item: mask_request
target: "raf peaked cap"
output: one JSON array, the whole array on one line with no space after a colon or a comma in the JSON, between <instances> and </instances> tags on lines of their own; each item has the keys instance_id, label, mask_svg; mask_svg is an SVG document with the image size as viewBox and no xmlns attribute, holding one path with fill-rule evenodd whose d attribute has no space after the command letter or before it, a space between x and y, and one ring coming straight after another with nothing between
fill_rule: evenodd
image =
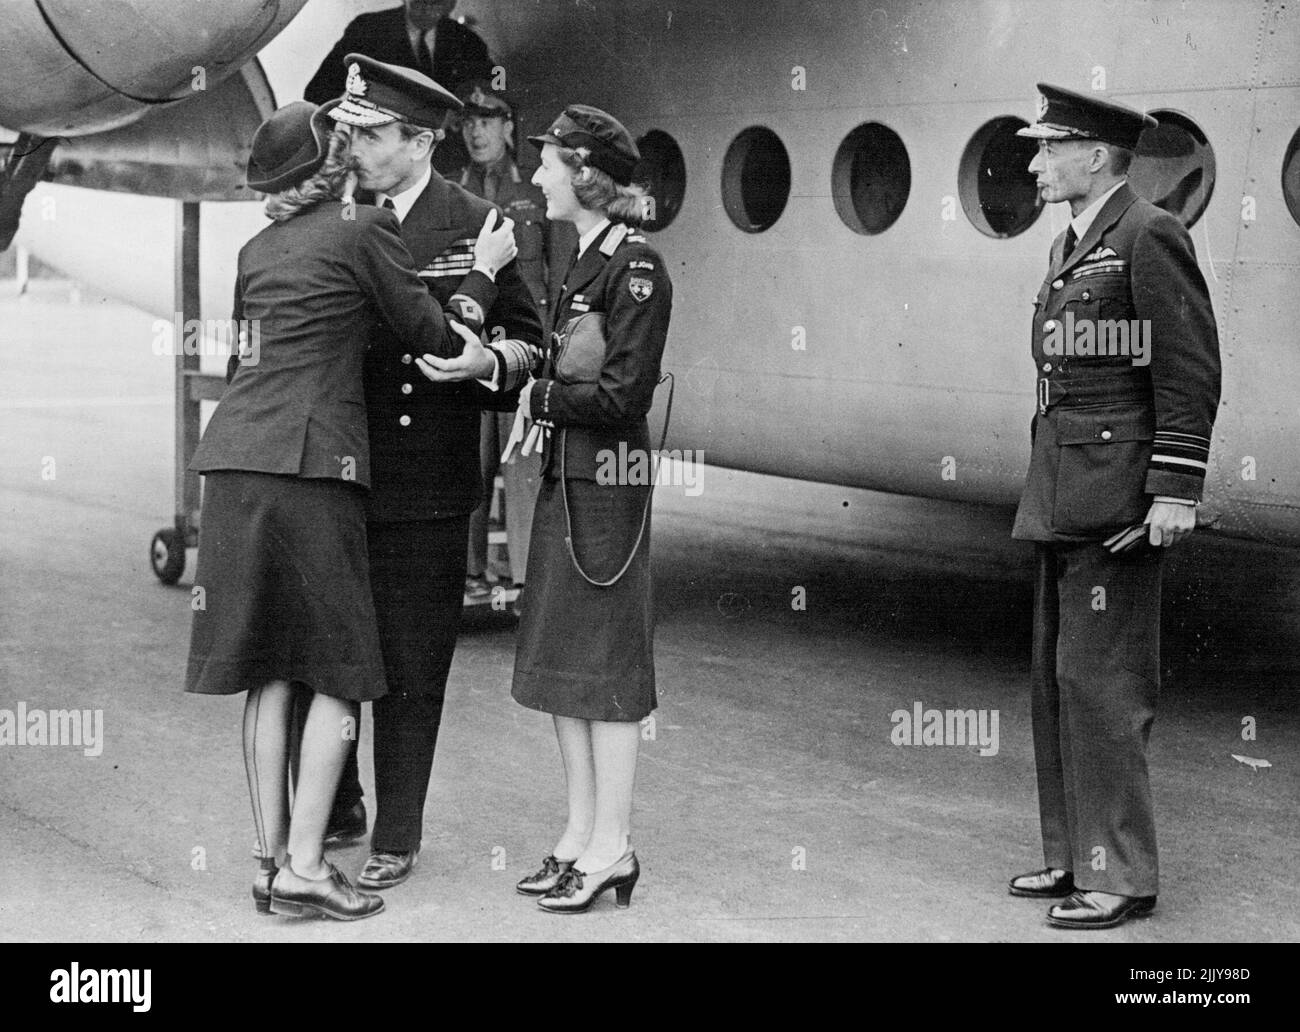
<instances>
[{"instance_id":1,"label":"raf peaked cap","mask_svg":"<svg viewBox=\"0 0 1300 1032\"><path fill-rule=\"evenodd\" d=\"M261 193L277 193L296 185L316 173L327 158L331 128L325 120L326 110L306 101L294 101L277 110L259 127L254 136L247 168L247 181L250 188Z\"/></svg>"},{"instance_id":2,"label":"raf peaked cap","mask_svg":"<svg viewBox=\"0 0 1300 1032\"><path fill-rule=\"evenodd\" d=\"M400 121L427 128L434 128L441 125L447 110L459 111L463 105L453 94L417 70L380 62L366 56L353 53L345 57L347 76L344 96L330 105L328 114L337 121L360 127L373 127Z\"/></svg>"},{"instance_id":3,"label":"raf peaked cap","mask_svg":"<svg viewBox=\"0 0 1300 1032\"><path fill-rule=\"evenodd\" d=\"M1040 92L1038 119L1033 125L1020 129L1016 135L1038 139L1094 139L1131 150L1135 149L1142 131L1158 124L1155 118L1127 107L1040 82L1038 88Z\"/></svg>"},{"instance_id":4,"label":"raf peaked cap","mask_svg":"<svg viewBox=\"0 0 1300 1032\"><path fill-rule=\"evenodd\" d=\"M639 151L629 132L617 119L605 112L591 106L575 104L566 107L544 134L528 137L539 149L547 143L571 149L583 148L588 151L587 164L606 172L619 184L628 186L640 157Z\"/></svg>"}]
</instances>

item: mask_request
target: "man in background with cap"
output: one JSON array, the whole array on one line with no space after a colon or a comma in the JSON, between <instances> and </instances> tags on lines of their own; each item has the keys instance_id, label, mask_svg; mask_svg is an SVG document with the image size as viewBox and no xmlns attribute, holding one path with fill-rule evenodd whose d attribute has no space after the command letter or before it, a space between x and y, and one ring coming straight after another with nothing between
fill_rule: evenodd
<instances>
[{"instance_id":1,"label":"man in background with cap","mask_svg":"<svg viewBox=\"0 0 1300 1032\"><path fill-rule=\"evenodd\" d=\"M474 194L498 205L513 222L519 269L545 322L548 297L558 292L568 257L576 246L576 234L569 223L547 221L545 196L516 166L514 105L504 91L495 91L485 79L464 84L457 92L464 105L458 125L471 161L460 171L459 184ZM518 586L524 584L533 511L540 483L540 452L524 456L518 449L503 466L500 458L512 428L513 414L484 411L482 419L481 455L486 497L471 518L466 598L489 599L492 590L486 576L488 564L488 522L492 488L498 469L502 472L511 580Z\"/></svg>"},{"instance_id":2,"label":"man in background with cap","mask_svg":"<svg viewBox=\"0 0 1300 1032\"><path fill-rule=\"evenodd\" d=\"M304 99L320 105L339 96L344 90L344 57L350 53L360 53L387 64L414 69L453 91L468 80L492 78L493 66L487 46L473 30L450 17L456 5L455 0L404 0L403 5L363 14L351 21L304 90ZM461 167L466 158L459 139L452 139L434 155L434 168L445 174Z\"/></svg>"},{"instance_id":3,"label":"man in background with cap","mask_svg":"<svg viewBox=\"0 0 1300 1032\"><path fill-rule=\"evenodd\" d=\"M371 348L364 369L372 477L367 527L371 578L389 693L373 705L377 810L369 857L357 884L381 890L405 881L415 864L421 841L423 811L462 602L469 518L482 497L479 451L480 412L485 406L512 412L520 389L540 361L542 332L534 301L513 259L496 266L486 239L503 234L511 259L515 251L510 220L492 232L499 210L432 171L430 161L446 112L460 109L460 100L419 72L348 54L345 96L329 111L332 118L350 130L359 186L396 214L419 274L438 300L458 311L463 322L489 334L489 348L467 346L462 357L435 369L399 349ZM355 750L340 784L336 816L360 802ZM492 294L467 289L467 283L491 280Z\"/></svg>"},{"instance_id":4,"label":"man in background with cap","mask_svg":"<svg viewBox=\"0 0 1300 1032\"><path fill-rule=\"evenodd\" d=\"M1036 543L1031 703L1045 869L1013 878L1008 889L1015 896L1060 900L1046 915L1052 926L1083 929L1111 927L1154 910L1158 888L1156 836L1146 758L1160 680L1161 561L1165 550L1192 533L1202 492L1220 386L1218 339L1210 298L1188 234L1177 218L1136 195L1125 178L1142 130L1157 124L1150 115L1042 83L1038 122L1018 134L1039 140L1039 152L1030 165L1044 201L1070 204L1071 225L1053 243L1047 275L1037 296L1031 343L1037 374L1037 404L1029 469L1012 536Z\"/></svg>"}]
</instances>

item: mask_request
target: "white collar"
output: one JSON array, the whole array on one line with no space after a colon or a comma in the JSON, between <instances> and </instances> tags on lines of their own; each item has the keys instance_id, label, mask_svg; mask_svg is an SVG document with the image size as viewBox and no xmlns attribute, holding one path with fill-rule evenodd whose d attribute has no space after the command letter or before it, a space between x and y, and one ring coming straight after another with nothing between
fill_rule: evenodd
<instances>
[{"instance_id":1,"label":"white collar","mask_svg":"<svg viewBox=\"0 0 1300 1032\"><path fill-rule=\"evenodd\" d=\"M415 184L400 194L392 195L381 193L377 196L377 205L382 206L385 198L392 201L396 215L400 221L404 221L416 201L431 180L431 166L426 168L424 173Z\"/></svg>"},{"instance_id":2,"label":"white collar","mask_svg":"<svg viewBox=\"0 0 1300 1032\"><path fill-rule=\"evenodd\" d=\"M1070 223L1074 229L1077 240L1081 241L1088 231L1107 200L1122 186L1126 183L1128 179L1122 179L1084 210L1072 218Z\"/></svg>"},{"instance_id":3,"label":"white collar","mask_svg":"<svg viewBox=\"0 0 1300 1032\"><path fill-rule=\"evenodd\" d=\"M578 254L580 258L586 250L605 229L611 224L611 220L607 217L586 233L580 236Z\"/></svg>"}]
</instances>

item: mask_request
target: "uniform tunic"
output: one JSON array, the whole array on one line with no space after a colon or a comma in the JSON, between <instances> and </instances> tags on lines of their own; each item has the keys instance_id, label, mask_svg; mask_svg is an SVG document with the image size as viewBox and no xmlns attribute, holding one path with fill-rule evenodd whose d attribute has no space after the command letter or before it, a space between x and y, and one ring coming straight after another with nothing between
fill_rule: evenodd
<instances>
[{"instance_id":1,"label":"uniform tunic","mask_svg":"<svg viewBox=\"0 0 1300 1032\"><path fill-rule=\"evenodd\" d=\"M605 313L606 356L596 383L567 384L556 379L552 354L543 377L531 387L530 406L533 417L554 427L543 455L543 484L535 511L523 611L518 633L513 695L522 705L559 715L601 721L640 721L656 707L649 522L627 573L613 587L595 587L578 574L566 544L562 488L567 488L573 526L573 548L587 574L598 581L611 578L633 550L652 485L623 475L608 483L612 457L642 453L649 469L650 442L647 420L658 378L671 313L672 285L662 259L640 234L615 223L593 241L567 275L553 308L555 329L584 312Z\"/></svg>"}]
</instances>

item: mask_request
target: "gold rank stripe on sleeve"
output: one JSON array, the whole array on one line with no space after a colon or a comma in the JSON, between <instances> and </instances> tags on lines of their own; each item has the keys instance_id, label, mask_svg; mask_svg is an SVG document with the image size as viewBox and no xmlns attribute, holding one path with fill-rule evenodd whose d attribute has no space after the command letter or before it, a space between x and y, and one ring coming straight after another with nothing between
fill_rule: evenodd
<instances>
[{"instance_id":1,"label":"gold rank stripe on sleeve","mask_svg":"<svg viewBox=\"0 0 1300 1032\"><path fill-rule=\"evenodd\" d=\"M1174 473L1205 476L1209 455L1210 442L1208 438L1199 435L1169 431L1156 431L1150 463L1152 468Z\"/></svg>"},{"instance_id":2,"label":"gold rank stripe on sleeve","mask_svg":"<svg viewBox=\"0 0 1300 1032\"><path fill-rule=\"evenodd\" d=\"M450 245L419 272L420 277L439 277L454 276L461 279L472 270L474 262L474 248L475 238L466 237L455 241Z\"/></svg>"},{"instance_id":3,"label":"gold rank stripe on sleeve","mask_svg":"<svg viewBox=\"0 0 1300 1032\"><path fill-rule=\"evenodd\" d=\"M506 393L524 383L540 360L541 354L540 350L522 341L511 339L497 340L487 346L497 355L501 373L498 388Z\"/></svg>"}]
</instances>

